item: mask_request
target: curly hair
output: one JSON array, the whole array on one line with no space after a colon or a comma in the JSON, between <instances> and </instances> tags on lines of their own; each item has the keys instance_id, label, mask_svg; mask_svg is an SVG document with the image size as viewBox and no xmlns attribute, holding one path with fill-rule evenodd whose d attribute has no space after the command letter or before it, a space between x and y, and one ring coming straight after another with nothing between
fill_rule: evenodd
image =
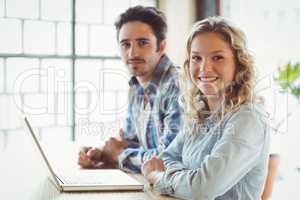
<instances>
[{"instance_id":1,"label":"curly hair","mask_svg":"<svg viewBox=\"0 0 300 200\"><path fill-rule=\"evenodd\" d=\"M235 59L236 67L233 81L225 88L225 92L223 106L223 114L231 111L243 104L253 100L254 70L254 64L253 59L247 48L245 34L238 28L233 25L227 20L222 17L209 17L194 24L186 42L186 57L183 66L183 71L181 77L182 96L185 103L186 109L184 113L186 117L190 118L190 117L199 119L201 122L205 119L209 111L208 107L207 100L202 93L191 81L190 68L190 63L191 45L193 40L197 35L207 33L217 33L231 48ZM221 110L216 113L220 114Z\"/></svg>"}]
</instances>

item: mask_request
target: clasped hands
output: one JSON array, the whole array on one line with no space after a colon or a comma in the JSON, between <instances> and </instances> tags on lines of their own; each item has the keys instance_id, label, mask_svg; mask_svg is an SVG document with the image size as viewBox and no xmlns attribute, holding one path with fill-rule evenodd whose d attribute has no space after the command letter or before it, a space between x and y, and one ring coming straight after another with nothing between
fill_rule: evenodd
<instances>
[{"instance_id":1,"label":"clasped hands","mask_svg":"<svg viewBox=\"0 0 300 200\"><path fill-rule=\"evenodd\" d=\"M112 137L108 139L103 147L84 147L80 150L79 155L78 163L81 168L92 169L100 169L117 168L118 164L118 157L122 152L128 145L124 137L124 133L121 128L119 133L120 137L118 138ZM142 173L149 182L150 184L154 184L159 174L163 172L165 168L163 161L154 155L152 158L144 162L141 169Z\"/></svg>"},{"instance_id":2,"label":"clasped hands","mask_svg":"<svg viewBox=\"0 0 300 200\"><path fill-rule=\"evenodd\" d=\"M118 157L127 146L128 146L126 141L124 137L124 133L122 129L120 129L119 136L119 138L114 137L110 137L105 143L104 146L100 147L82 147L79 153L79 157L78 162L81 168L92 169L97 169L116 168L118 165Z\"/></svg>"},{"instance_id":3,"label":"clasped hands","mask_svg":"<svg viewBox=\"0 0 300 200\"><path fill-rule=\"evenodd\" d=\"M156 181L160 173L162 173L165 169L165 167L163 161L156 156L153 156L151 159L144 162L141 169L142 173L146 179L147 179L150 184L154 184Z\"/></svg>"}]
</instances>

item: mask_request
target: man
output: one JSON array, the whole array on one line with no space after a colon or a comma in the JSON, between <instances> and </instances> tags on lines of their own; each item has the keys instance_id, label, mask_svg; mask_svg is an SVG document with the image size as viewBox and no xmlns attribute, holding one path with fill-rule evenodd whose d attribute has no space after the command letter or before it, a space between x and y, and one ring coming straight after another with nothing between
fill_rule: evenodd
<instances>
[{"instance_id":1,"label":"man","mask_svg":"<svg viewBox=\"0 0 300 200\"><path fill-rule=\"evenodd\" d=\"M165 54L167 25L165 16L162 12L153 7L137 6L130 8L120 15L115 24L117 32L117 38L120 49L122 59L132 75L130 82L129 101L126 123L124 131L120 130L120 138L110 138L103 147L99 148L86 147L80 150L78 164L83 168L108 168L117 166L121 169L130 171L139 172L143 162L158 154L169 145L179 131L180 123L180 112L178 102L179 89L178 88L178 75L175 68L169 59Z\"/></svg>"}]
</instances>

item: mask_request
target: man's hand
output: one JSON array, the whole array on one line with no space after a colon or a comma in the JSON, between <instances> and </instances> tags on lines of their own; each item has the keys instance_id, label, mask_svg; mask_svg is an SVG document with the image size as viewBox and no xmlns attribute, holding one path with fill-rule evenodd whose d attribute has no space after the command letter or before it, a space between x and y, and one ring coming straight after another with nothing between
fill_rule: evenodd
<instances>
[{"instance_id":1,"label":"man's hand","mask_svg":"<svg viewBox=\"0 0 300 200\"><path fill-rule=\"evenodd\" d=\"M82 147L79 153L79 156L78 163L81 167L82 168L92 169L95 168L101 168L101 165L104 163L102 162L103 156L103 150L99 148L87 147Z\"/></svg>"},{"instance_id":2,"label":"man's hand","mask_svg":"<svg viewBox=\"0 0 300 200\"><path fill-rule=\"evenodd\" d=\"M117 163L118 161L118 157L122 152L128 145L124 137L124 133L122 129L120 129L119 136L119 138L112 137L107 141L106 141L103 149L103 153L105 158L105 162L112 163Z\"/></svg>"},{"instance_id":3,"label":"man's hand","mask_svg":"<svg viewBox=\"0 0 300 200\"><path fill-rule=\"evenodd\" d=\"M144 163L141 170L143 174L149 182L150 184L154 184L156 182L157 176L159 173L163 172L165 167L163 161L155 156L149 160L145 162Z\"/></svg>"}]
</instances>

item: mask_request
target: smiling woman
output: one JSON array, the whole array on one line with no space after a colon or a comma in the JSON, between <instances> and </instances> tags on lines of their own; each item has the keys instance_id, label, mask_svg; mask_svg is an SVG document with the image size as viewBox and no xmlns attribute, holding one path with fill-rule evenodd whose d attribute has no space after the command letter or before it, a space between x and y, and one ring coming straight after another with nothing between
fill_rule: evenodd
<instances>
[{"instance_id":1,"label":"smiling woman","mask_svg":"<svg viewBox=\"0 0 300 200\"><path fill-rule=\"evenodd\" d=\"M184 65L183 81L182 85L184 112L185 116L183 129L161 156L161 160L157 158L152 158L143 165L142 170L148 181L154 185L154 189L161 193L185 199L217 199L224 200L233 199L237 200L260 199L267 170L267 165L269 142L269 126L266 120L266 115L261 104L257 102L253 90L253 82L254 78L252 58L248 52L243 32L221 17L211 17L196 23L193 27L187 40L186 59Z\"/></svg>"},{"instance_id":2,"label":"smiling woman","mask_svg":"<svg viewBox=\"0 0 300 200\"><path fill-rule=\"evenodd\" d=\"M247 48L244 33L229 22L220 17L218 18L212 18L196 23L193 27L187 40L186 58L184 62L182 86L182 92L186 102L187 110L186 116L195 117L203 120L203 110L210 111L222 108L226 112L230 111L247 102L253 97L254 69L254 65L252 57ZM199 97L206 107L199 110ZM211 104L209 109L209 104Z\"/></svg>"},{"instance_id":3,"label":"smiling woman","mask_svg":"<svg viewBox=\"0 0 300 200\"><path fill-rule=\"evenodd\" d=\"M216 33L206 33L195 36L195 37L191 45L190 66L190 75L193 83L206 95L221 95L220 93L232 82L234 78L235 68L235 62L233 52L229 45L222 38L222 36Z\"/></svg>"}]
</instances>

